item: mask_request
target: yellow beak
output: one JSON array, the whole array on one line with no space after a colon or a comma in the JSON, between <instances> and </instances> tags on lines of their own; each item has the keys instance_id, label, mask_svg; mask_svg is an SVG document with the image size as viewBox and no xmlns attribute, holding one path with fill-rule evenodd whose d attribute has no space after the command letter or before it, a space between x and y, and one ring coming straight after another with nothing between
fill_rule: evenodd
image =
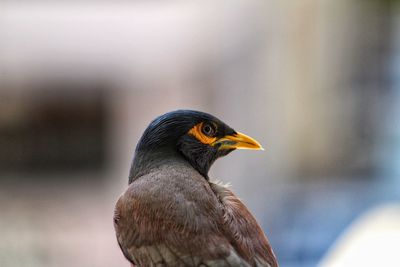
<instances>
[{"instance_id":1,"label":"yellow beak","mask_svg":"<svg viewBox=\"0 0 400 267\"><path fill-rule=\"evenodd\" d=\"M217 140L213 143L213 146L218 145L219 145L219 149L239 149L260 150L264 150L260 143L258 142L254 139L242 133L238 132L236 134L230 135L225 136Z\"/></svg>"}]
</instances>

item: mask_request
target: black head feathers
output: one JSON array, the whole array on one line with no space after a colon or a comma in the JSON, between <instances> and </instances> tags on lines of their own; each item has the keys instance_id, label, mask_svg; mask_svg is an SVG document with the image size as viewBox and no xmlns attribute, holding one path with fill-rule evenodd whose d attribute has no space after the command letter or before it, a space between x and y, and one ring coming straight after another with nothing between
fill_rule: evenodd
<instances>
[{"instance_id":1,"label":"black head feathers","mask_svg":"<svg viewBox=\"0 0 400 267\"><path fill-rule=\"evenodd\" d=\"M245 135L238 133L226 124L217 118L209 114L203 112L191 110L178 110L161 115L151 122L143 134L137 145L130 173L130 182L140 176L163 164L170 164L176 161L186 160L194 168L208 180L207 175L210 167L217 158L225 155L238 148L257 149L262 148L256 141Z\"/></svg>"}]
</instances>

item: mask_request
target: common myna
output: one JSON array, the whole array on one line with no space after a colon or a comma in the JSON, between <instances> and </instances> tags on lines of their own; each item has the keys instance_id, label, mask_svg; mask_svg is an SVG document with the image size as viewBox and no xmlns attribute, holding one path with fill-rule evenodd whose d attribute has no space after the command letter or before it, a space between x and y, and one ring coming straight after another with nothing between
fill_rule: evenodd
<instances>
[{"instance_id":1,"label":"common myna","mask_svg":"<svg viewBox=\"0 0 400 267\"><path fill-rule=\"evenodd\" d=\"M186 110L179 110L164 114L150 123L137 145L129 176L129 186L119 199L115 207L114 223L117 239L123 253L133 266L210 266L269 266L274 267L278 265L271 247L260 226L244 204L226 187L210 181L208 175L209 168L217 158L224 156L236 149L262 149L261 145L250 137L236 131L212 115L198 111Z\"/></svg>"}]
</instances>

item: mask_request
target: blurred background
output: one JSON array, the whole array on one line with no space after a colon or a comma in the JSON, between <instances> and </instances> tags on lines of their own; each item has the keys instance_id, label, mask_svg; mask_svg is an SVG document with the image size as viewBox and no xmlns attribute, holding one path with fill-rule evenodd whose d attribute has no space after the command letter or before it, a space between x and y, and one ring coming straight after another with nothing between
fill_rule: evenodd
<instances>
[{"instance_id":1,"label":"blurred background","mask_svg":"<svg viewBox=\"0 0 400 267\"><path fill-rule=\"evenodd\" d=\"M29 266L92 267L129 266L119 249L115 239L112 221L114 203L127 186L129 168L136 142L147 125L153 118L168 111L184 108L196 109L214 114L236 129L254 137L267 149L263 152L238 151L216 162L209 177L231 183L233 189L255 215L269 237L282 267L322 266L341 235L360 215L385 203L397 204L400 197L400 2L384 0L231 1L174 1L88 2L4 1L0 2L0 267ZM400 266L386 262L383 266Z\"/></svg>"}]
</instances>

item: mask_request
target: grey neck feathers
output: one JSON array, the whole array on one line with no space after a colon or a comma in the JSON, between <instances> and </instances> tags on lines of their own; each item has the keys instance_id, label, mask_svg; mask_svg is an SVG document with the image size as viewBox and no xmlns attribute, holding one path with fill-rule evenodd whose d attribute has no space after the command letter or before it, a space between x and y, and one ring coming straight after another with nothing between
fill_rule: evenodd
<instances>
[{"instance_id":1,"label":"grey neck feathers","mask_svg":"<svg viewBox=\"0 0 400 267\"><path fill-rule=\"evenodd\" d=\"M165 165L172 165L177 164L181 165L183 164L189 166L188 163L178 151L159 150L153 151L139 151L141 150L135 152L135 155L131 165L129 176L129 184L138 178L144 175L148 174L157 169Z\"/></svg>"}]
</instances>

